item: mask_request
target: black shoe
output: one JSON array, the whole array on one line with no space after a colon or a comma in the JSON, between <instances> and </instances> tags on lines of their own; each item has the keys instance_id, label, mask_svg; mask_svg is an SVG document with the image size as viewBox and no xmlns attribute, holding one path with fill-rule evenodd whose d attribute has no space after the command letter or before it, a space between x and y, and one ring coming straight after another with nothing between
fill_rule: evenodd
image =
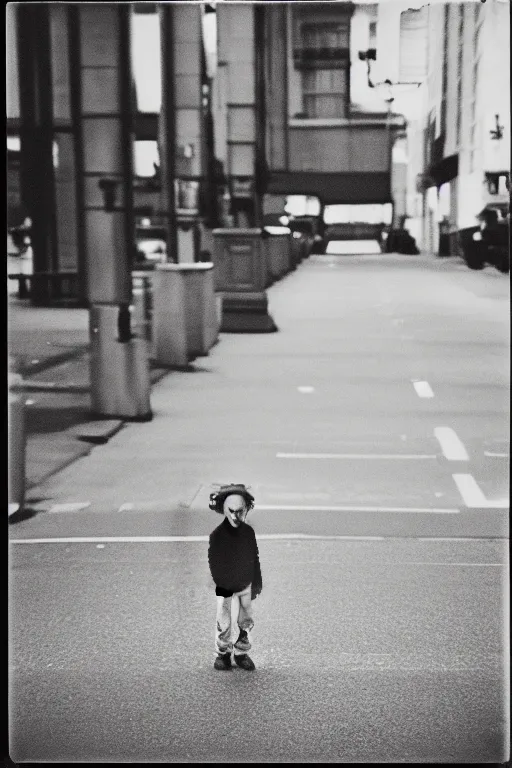
<instances>
[{"instance_id":1,"label":"black shoe","mask_svg":"<svg viewBox=\"0 0 512 768\"><path fill-rule=\"evenodd\" d=\"M241 629L237 640L234 646L237 649L243 652L250 650L251 646L249 640L247 631Z\"/></svg>"},{"instance_id":2,"label":"black shoe","mask_svg":"<svg viewBox=\"0 0 512 768\"><path fill-rule=\"evenodd\" d=\"M231 656L230 652L225 654L219 654L216 658L214 664L214 668L217 670L227 670L231 669L232 665L231 660Z\"/></svg>"},{"instance_id":3,"label":"black shoe","mask_svg":"<svg viewBox=\"0 0 512 768\"><path fill-rule=\"evenodd\" d=\"M252 671L256 669L254 663L247 654L243 654L239 655L235 654L234 657L235 663L241 668L247 671Z\"/></svg>"}]
</instances>

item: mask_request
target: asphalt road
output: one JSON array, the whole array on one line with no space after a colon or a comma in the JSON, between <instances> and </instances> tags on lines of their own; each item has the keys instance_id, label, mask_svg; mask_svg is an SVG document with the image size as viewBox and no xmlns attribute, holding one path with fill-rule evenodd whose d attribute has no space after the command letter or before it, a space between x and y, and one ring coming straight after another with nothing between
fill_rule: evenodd
<instances>
[{"instance_id":1,"label":"asphalt road","mask_svg":"<svg viewBox=\"0 0 512 768\"><path fill-rule=\"evenodd\" d=\"M126 426L111 439L31 491L37 516L10 527L10 714L11 756L15 761L310 762L503 762L509 758L508 571L509 395L509 278L489 269L475 274L453 260L390 256L314 256L267 293L279 334L222 336L219 344L188 373L170 373L152 389L153 422ZM206 561L207 536L220 519L206 508L211 484L230 481L250 484L258 502L249 519L258 536L264 588L255 605L254 672L213 670L214 598Z\"/></svg>"}]
</instances>

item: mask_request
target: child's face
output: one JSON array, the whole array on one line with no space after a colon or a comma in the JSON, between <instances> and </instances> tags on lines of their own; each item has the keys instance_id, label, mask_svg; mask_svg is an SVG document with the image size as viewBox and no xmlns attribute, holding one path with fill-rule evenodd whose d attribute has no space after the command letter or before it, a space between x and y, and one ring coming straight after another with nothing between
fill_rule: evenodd
<instances>
[{"instance_id":1,"label":"child's face","mask_svg":"<svg viewBox=\"0 0 512 768\"><path fill-rule=\"evenodd\" d=\"M238 494L232 494L227 496L224 502L223 509L226 520L227 519L231 526L237 528L245 518L247 510L244 498Z\"/></svg>"}]
</instances>

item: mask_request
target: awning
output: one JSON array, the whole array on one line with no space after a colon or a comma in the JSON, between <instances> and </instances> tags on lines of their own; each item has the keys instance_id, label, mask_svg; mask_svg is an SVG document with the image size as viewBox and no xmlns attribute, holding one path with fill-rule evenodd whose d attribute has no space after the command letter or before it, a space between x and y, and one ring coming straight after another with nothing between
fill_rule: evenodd
<instances>
[{"instance_id":1,"label":"awning","mask_svg":"<svg viewBox=\"0 0 512 768\"><path fill-rule=\"evenodd\" d=\"M296 195L305 195L316 196L325 204L359 204L388 203L392 202L389 172L355 172L337 173L272 171L270 177L266 191L271 194Z\"/></svg>"},{"instance_id":2,"label":"awning","mask_svg":"<svg viewBox=\"0 0 512 768\"><path fill-rule=\"evenodd\" d=\"M453 154L428 167L428 175L433 181L435 186L439 186L450 181L458 176L458 171L459 159L458 154Z\"/></svg>"}]
</instances>

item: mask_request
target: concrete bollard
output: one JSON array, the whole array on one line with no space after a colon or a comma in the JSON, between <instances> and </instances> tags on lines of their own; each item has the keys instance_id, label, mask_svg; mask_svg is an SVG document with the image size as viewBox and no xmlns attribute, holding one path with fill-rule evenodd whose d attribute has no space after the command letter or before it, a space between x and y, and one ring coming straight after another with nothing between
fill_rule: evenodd
<instances>
[{"instance_id":1,"label":"concrete bollard","mask_svg":"<svg viewBox=\"0 0 512 768\"><path fill-rule=\"evenodd\" d=\"M16 385L22 384L22 378L19 374L9 373L9 391L8 432L9 436L8 445L8 516L24 509L25 495L26 453L26 411L25 398L22 392L15 392Z\"/></svg>"}]
</instances>

